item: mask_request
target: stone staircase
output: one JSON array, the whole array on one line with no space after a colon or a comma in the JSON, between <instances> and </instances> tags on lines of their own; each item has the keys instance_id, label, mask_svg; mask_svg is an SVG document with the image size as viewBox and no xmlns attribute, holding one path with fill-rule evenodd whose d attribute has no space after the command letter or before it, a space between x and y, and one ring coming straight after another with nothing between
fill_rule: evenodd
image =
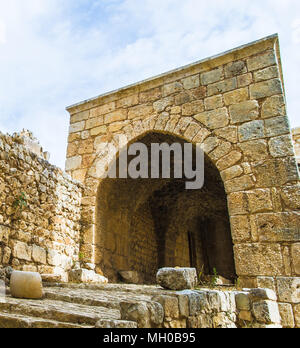
<instances>
[{"instance_id":1,"label":"stone staircase","mask_svg":"<svg viewBox=\"0 0 300 348\"><path fill-rule=\"evenodd\" d=\"M168 291L156 286L105 284L44 284L44 295L42 300L30 300L11 298L8 289L6 298L0 297L0 328L140 328L220 328L255 327L260 328L295 327L294 323L288 323L286 319L280 315L276 293L268 289L246 289L239 291L225 287L219 290L204 288L191 291Z\"/></svg>"},{"instance_id":2,"label":"stone staircase","mask_svg":"<svg viewBox=\"0 0 300 348\"><path fill-rule=\"evenodd\" d=\"M138 303L141 301L150 301L154 294L162 291L155 287L150 287L130 285L86 285L64 284L44 284L44 298L41 300L26 300L13 298L9 295L9 291L4 303L0 303L0 328L92 328L96 327L101 328L137 328L137 323L132 321L121 320L120 303L123 302Z\"/></svg>"}]
</instances>

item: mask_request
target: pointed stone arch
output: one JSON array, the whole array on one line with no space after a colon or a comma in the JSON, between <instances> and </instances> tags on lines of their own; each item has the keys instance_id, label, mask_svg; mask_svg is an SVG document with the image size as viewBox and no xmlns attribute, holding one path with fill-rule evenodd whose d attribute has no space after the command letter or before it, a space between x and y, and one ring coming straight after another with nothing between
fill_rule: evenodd
<instances>
[{"instance_id":1,"label":"pointed stone arch","mask_svg":"<svg viewBox=\"0 0 300 348\"><path fill-rule=\"evenodd\" d=\"M207 183L202 191L190 192L185 191L184 180L160 180L104 179L99 181L95 211L94 240L94 261L98 268L112 281L118 281L118 271L127 270L135 270L144 275L145 282L154 282L157 268L167 266L193 266L198 268L199 272L203 269L207 274L213 274L214 268L218 270L219 274L230 279L235 279L235 271L229 217L225 189L218 170L214 162L206 155ZM126 146L136 142L142 142L149 147L151 143L160 143L189 142L187 137L154 127L152 131L148 130L134 135L137 137L127 142ZM192 265L190 260L192 251L192 247L197 257ZM203 132L203 128L198 126L196 135ZM189 234L193 239L193 243L189 238ZM198 124L194 122L193 127ZM119 153L123 150L118 149Z\"/></svg>"}]
</instances>

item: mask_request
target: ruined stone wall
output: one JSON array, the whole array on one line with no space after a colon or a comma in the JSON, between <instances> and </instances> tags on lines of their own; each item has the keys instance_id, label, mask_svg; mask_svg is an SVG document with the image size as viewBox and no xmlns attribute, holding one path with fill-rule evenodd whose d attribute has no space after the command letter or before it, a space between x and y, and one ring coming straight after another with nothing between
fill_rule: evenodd
<instances>
[{"instance_id":1,"label":"ruined stone wall","mask_svg":"<svg viewBox=\"0 0 300 348\"><path fill-rule=\"evenodd\" d=\"M37 142L30 137L17 134L13 136L0 134L0 268L11 266L16 270L37 271L43 274L50 274L61 275L62 280L67 280L67 271L72 268L79 255L80 223L81 184L75 182L58 168L53 166L44 159L50 156L43 152Z\"/></svg>"}]
</instances>

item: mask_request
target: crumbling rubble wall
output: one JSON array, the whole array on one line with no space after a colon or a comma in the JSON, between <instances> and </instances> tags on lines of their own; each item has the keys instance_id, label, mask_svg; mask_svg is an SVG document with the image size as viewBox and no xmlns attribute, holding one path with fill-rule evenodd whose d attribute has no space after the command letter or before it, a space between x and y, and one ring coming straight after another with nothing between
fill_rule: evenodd
<instances>
[{"instance_id":1,"label":"crumbling rubble wall","mask_svg":"<svg viewBox=\"0 0 300 348\"><path fill-rule=\"evenodd\" d=\"M43 151L41 147L28 131L11 136L0 133L0 270L9 266L16 270L37 271L42 274L61 276L62 280L67 281L67 272L79 259L81 186L58 168L50 164L46 159L49 159L49 154Z\"/></svg>"}]
</instances>

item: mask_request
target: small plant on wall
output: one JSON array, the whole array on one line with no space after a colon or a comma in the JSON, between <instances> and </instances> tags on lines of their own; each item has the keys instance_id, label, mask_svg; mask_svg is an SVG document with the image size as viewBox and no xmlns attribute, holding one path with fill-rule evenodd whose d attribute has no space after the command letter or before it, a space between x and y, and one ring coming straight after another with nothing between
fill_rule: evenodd
<instances>
[{"instance_id":1,"label":"small plant on wall","mask_svg":"<svg viewBox=\"0 0 300 348\"><path fill-rule=\"evenodd\" d=\"M199 274L199 286L207 286L211 288L214 288L218 286L219 275L216 268L213 268L213 275L211 276L205 276L204 271L204 267L203 265Z\"/></svg>"},{"instance_id":2,"label":"small plant on wall","mask_svg":"<svg viewBox=\"0 0 300 348\"><path fill-rule=\"evenodd\" d=\"M79 255L79 261L84 261L85 257L85 254L82 252L80 252Z\"/></svg>"},{"instance_id":3,"label":"small plant on wall","mask_svg":"<svg viewBox=\"0 0 300 348\"><path fill-rule=\"evenodd\" d=\"M23 192L21 192L16 198L13 203L14 213L15 217L19 217L23 210L28 206L26 194Z\"/></svg>"},{"instance_id":4,"label":"small plant on wall","mask_svg":"<svg viewBox=\"0 0 300 348\"><path fill-rule=\"evenodd\" d=\"M217 286L219 277L218 273L216 268L213 268L213 271L214 275L212 276L210 286L213 287Z\"/></svg>"}]
</instances>

